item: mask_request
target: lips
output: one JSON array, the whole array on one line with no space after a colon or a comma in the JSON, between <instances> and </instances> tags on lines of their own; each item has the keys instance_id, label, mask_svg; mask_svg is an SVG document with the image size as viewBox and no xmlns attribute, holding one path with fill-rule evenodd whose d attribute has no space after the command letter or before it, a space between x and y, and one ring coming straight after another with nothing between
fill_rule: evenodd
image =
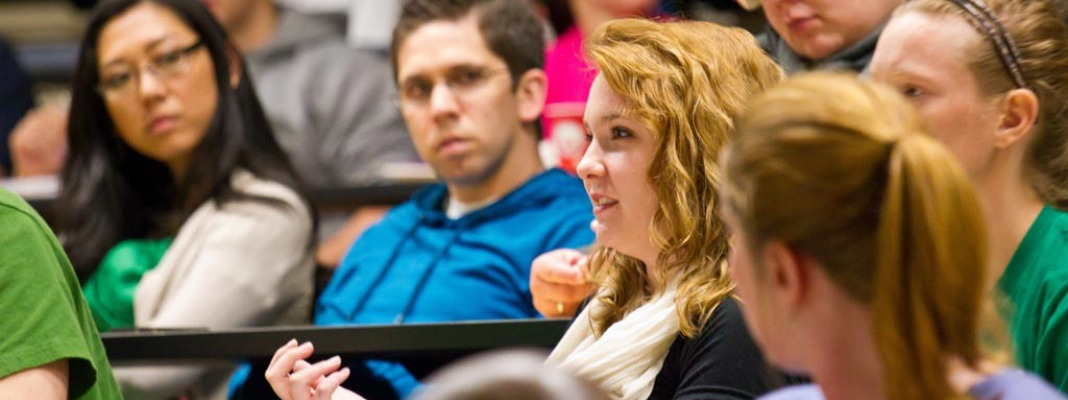
<instances>
[{"instance_id":1,"label":"lips","mask_svg":"<svg viewBox=\"0 0 1068 400\"><path fill-rule=\"evenodd\" d=\"M454 137L450 137L441 141L437 148L439 153L447 156L450 155L456 155L465 151L469 145L468 141L464 139Z\"/></svg>"},{"instance_id":2,"label":"lips","mask_svg":"<svg viewBox=\"0 0 1068 400\"><path fill-rule=\"evenodd\" d=\"M160 134L165 133L174 129L178 122L178 118L170 115L163 116L156 116L151 119L147 130L152 134Z\"/></svg>"},{"instance_id":3,"label":"lips","mask_svg":"<svg viewBox=\"0 0 1068 400\"><path fill-rule=\"evenodd\" d=\"M590 193L589 196L591 200L593 207L593 211L595 215L599 214L612 208L618 204L618 200L598 193Z\"/></svg>"},{"instance_id":4,"label":"lips","mask_svg":"<svg viewBox=\"0 0 1068 400\"><path fill-rule=\"evenodd\" d=\"M787 26L790 31L796 33L802 33L806 31L816 23L818 19L814 17L803 17L801 18L793 18L787 21Z\"/></svg>"}]
</instances>

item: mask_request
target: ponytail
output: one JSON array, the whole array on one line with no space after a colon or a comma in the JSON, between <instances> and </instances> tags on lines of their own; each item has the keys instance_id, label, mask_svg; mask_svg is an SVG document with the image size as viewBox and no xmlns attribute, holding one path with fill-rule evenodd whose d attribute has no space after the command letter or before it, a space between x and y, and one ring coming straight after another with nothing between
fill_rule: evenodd
<instances>
[{"instance_id":1,"label":"ponytail","mask_svg":"<svg viewBox=\"0 0 1068 400\"><path fill-rule=\"evenodd\" d=\"M729 148L725 166L727 187L724 200L739 220L751 246L775 239L816 259L834 285L871 310L873 338L883 364L885 391L888 399L961 399L947 380L947 361L953 356L974 369L984 355L979 343L981 311L989 302L985 231L978 199L965 172L952 155L926 133L911 105L890 89L849 76L822 73L795 77L758 97L739 123L738 138Z\"/></svg>"},{"instance_id":2,"label":"ponytail","mask_svg":"<svg viewBox=\"0 0 1068 400\"><path fill-rule=\"evenodd\" d=\"M884 365L885 390L889 399L963 399L947 382L946 359L949 354L959 357L965 364L975 367L980 358L977 342L980 310L985 294L985 274L981 271L967 271L958 267L964 265L984 267L985 240L978 202L968 184L965 172L934 139L919 133L906 133L891 146L885 191L876 234L876 266L873 297L871 306L875 341Z\"/></svg>"}]
</instances>

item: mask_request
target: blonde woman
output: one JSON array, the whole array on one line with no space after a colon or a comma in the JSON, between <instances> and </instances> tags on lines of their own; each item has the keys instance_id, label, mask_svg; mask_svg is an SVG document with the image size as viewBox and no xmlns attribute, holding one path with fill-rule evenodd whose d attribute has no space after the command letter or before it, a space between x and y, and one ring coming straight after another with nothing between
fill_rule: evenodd
<instances>
[{"instance_id":1,"label":"blonde woman","mask_svg":"<svg viewBox=\"0 0 1068 400\"><path fill-rule=\"evenodd\" d=\"M926 134L909 104L889 89L862 82L850 76L814 75L795 78L757 98L739 123L739 138L723 156L725 182L721 214L733 233L731 265L750 330L772 362L789 369L809 371L816 385L787 388L766 397L774 400L925 399L1036 400L1065 398L1052 387L1029 373L999 367L979 339L991 340L980 312L988 302L985 236L980 204L963 169L937 141Z\"/></svg>"},{"instance_id":2,"label":"blonde woman","mask_svg":"<svg viewBox=\"0 0 1068 400\"><path fill-rule=\"evenodd\" d=\"M1053 1L1047 0L915 0L899 8L881 37L872 66L872 78L890 85L911 99L934 134L961 162L979 194L988 231L990 273L1010 304L1005 308L1018 362L1068 393L1068 212L1068 68L1068 30Z\"/></svg>"},{"instance_id":3,"label":"blonde woman","mask_svg":"<svg viewBox=\"0 0 1068 400\"><path fill-rule=\"evenodd\" d=\"M589 37L588 54L599 73L593 84L584 119L591 144L577 168L593 203L598 247L589 258L590 279L600 288L578 316L548 360L602 385L616 399L667 399L690 398L738 399L755 397L768 388L765 365L745 331L737 303L730 297L733 285L725 264L728 251L727 230L715 214L718 173L715 155L734 133L733 120L750 96L781 81L782 73L747 32L699 22L658 23L640 20L623 20L606 23Z\"/></svg>"},{"instance_id":4,"label":"blonde woman","mask_svg":"<svg viewBox=\"0 0 1068 400\"><path fill-rule=\"evenodd\" d=\"M731 296L733 284L726 267L728 244L726 227L715 213L718 181L717 154L734 133L733 121L750 97L782 80L782 71L761 51L753 37L744 31L701 22L658 23L634 19L608 22L591 35L588 51L600 74L594 81L584 118L591 144L577 168L595 209L598 247L589 260L592 279L600 287L550 356L547 362L598 384L614 399L752 399L769 390L769 372L757 348L746 331L738 303ZM309 365L305 361L313 348L293 342L280 349L267 372L278 394L297 393L289 399L328 398L348 373L336 358ZM333 398L351 398L351 393L341 390Z\"/></svg>"}]
</instances>

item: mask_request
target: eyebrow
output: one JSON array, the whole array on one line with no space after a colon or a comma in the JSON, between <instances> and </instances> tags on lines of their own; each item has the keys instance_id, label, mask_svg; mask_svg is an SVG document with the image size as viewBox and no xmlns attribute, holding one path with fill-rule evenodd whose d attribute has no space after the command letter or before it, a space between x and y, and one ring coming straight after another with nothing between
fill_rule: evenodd
<instances>
[{"instance_id":1,"label":"eyebrow","mask_svg":"<svg viewBox=\"0 0 1068 400\"><path fill-rule=\"evenodd\" d=\"M616 119L622 118L623 116L622 114L618 113L613 113L604 116L600 118L601 123L602 122L610 122Z\"/></svg>"},{"instance_id":2,"label":"eyebrow","mask_svg":"<svg viewBox=\"0 0 1068 400\"><path fill-rule=\"evenodd\" d=\"M612 121L623 117L623 115L619 113L613 113L600 117L599 121L603 123L607 123ZM592 130L585 120L583 120L583 126L587 132L593 131Z\"/></svg>"},{"instance_id":3,"label":"eyebrow","mask_svg":"<svg viewBox=\"0 0 1068 400\"><path fill-rule=\"evenodd\" d=\"M491 70L493 67L467 62L464 62L448 66L449 67L436 69L434 70L442 70L447 75L455 71L462 70ZM425 79L428 74L424 71L418 71L420 72L410 74L407 76L398 76L398 82L403 84L414 79Z\"/></svg>"},{"instance_id":4,"label":"eyebrow","mask_svg":"<svg viewBox=\"0 0 1068 400\"><path fill-rule=\"evenodd\" d=\"M922 83L930 83L937 80L930 74L934 69L910 62L908 63L899 63L889 75L898 78L912 79L922 81Z\"/></svg>"},{"instance_id":5,"label":"eyebrow","mask_svg":"<svg viewBox=\"0 0 1068 400\"><path fill-rule=\"evenodd\" d=\"M145 47L146 50L151 50L157 47L164 42L171 38L169 36L164 36L150 41ZM104 64L101 69L107 68L113 65L118 65L123 63L123 59L115 59Z\"/></svg>"}]
</instances>

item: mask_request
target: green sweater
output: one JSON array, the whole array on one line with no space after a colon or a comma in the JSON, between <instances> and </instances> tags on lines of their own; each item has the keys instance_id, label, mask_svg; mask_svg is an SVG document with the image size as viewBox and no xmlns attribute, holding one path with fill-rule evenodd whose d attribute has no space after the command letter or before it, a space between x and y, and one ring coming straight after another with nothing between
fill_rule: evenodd
<instances>
[{"instance_id":1,"label":"green sweater","mask_svg":"<svg viewBox=\"0 0 1068 400\"><path fill-rule=\"evenodd\" d=\"M1017 361L1021 367L1040 375L1063 392L1068 393L1068 214L1047 205L1040 213L1022 241L998 283L1010 303L1009 329L1012 335Z\"/></svg>"},{"instance_id":2,"label":"green sweater","mask_svg":"<svg viewBox=\"0 0 1068 400\"><path fill-rule=\"evenodd\" d=\"M97 399L110 400L122 398L111 371L101 340L70 263L51 231L43 221L23 200L0 188L0 310L4 310L0 322L0 378L22 371L65 359L69 362L69 398L83 400Z\"/></svg>"}]
</instances>

